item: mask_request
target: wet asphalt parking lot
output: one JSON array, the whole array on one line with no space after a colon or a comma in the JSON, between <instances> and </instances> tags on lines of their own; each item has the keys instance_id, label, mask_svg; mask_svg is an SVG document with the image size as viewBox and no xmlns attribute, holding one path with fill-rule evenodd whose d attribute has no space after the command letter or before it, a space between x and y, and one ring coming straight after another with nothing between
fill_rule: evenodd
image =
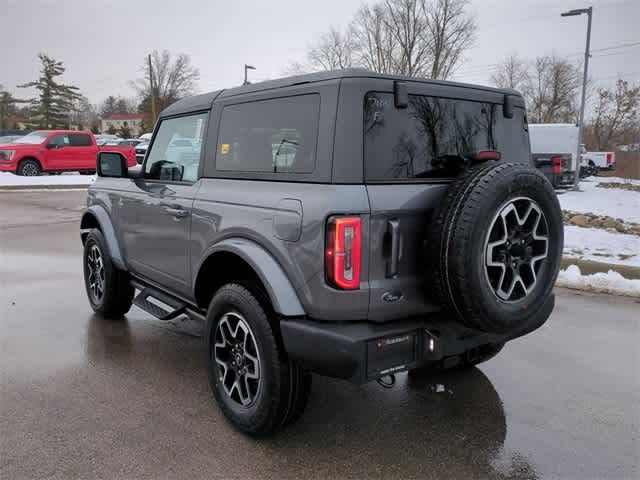
<instances>
[{"instance_id":1,"label":"wet asphalt parking lot","mask_svg":"<svg viewBox=\"0 0 640 480\"><path fill-rule=\"evenodd\" d=\"M124 322L109 322L93 316L84 292L78 225L86 193L80 191L0 192L0 478L108 478L112 479L215 478L455 478L460 479L483 478L640 478L640 303L634 299L557 290L557 308L546 325L531 335L511 342L499 356L473 370L412 378L399 374L396 387L387 391L375 383L359 386L315 376L310 402L301 421L271 438L255 440L234 431L215 406L207 382L201 325L191 320L160 322L134 307Z\"/></svg>"}]
</instances>

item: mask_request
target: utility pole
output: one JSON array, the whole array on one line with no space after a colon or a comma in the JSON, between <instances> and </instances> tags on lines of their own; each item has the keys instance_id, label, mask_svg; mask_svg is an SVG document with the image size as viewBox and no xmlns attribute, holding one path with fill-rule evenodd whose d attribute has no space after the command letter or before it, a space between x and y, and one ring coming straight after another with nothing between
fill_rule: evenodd
<instances>
[{"instance_id":1,"label":"utility pole","mask_svg":"<svg viewBox=\"0 0 640 480\"><path fill-rule=\"evenodd\" d=\"M580 163L581 147L583 136L584 114L586 98L586 90L588 75L588 67L590 55L590 42L592 19L592 15L593 7L591 7L580 9L576 9L561 13L562 17L571 16L575 16L583 14L588 14L587 32L585 53L583 79L580 111L579 116L578 144L576 156L576 167L573 190L578 190L578 187L580 175Z\"/></svg>"},{"instance_id":2,"label":"utility pole","mask_svg":"<svg viewBox=\"0 0 640 480\"><path fill-rule=\"evenodd\" d=\"M256 70L256 68L255 67L250 65L244 64L244 78L243 85L245 85L249 84L248 79L248 70Z\"/></svg>"},{"instance_id":3,"label":"utility pole","mask_svg":"<svg viewBox=\"0 0 640 480\"><path fill-rule=\"evenodd\" d=\"M148 58L149 73L150 85L150 91L152 123L152 129L155 125L156 119L156 104L155 97L156 97L155 93L153 77L153 73L151 57L149 53Z\"/></svg>"}]
</instances>

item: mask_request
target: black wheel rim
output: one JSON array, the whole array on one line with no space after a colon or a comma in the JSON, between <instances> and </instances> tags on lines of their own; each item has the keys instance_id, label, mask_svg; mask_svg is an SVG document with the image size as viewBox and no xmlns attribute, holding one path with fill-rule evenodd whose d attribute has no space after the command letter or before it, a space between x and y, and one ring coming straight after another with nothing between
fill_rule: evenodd
<instances>
[{"instance_id":1,"label":"black wheel rim","mask_svg":"<svg viewBox=\"0 0 640 480\"><path fill-rule=\"evenodd\" d=\"M216 327L214 349L213 355L218 369L218 379L226 394L231 401L242 407L251 407L255 402L261 385L261 372L259 355L255 336L248 323L243 316L236 312L229 312L222 315Z\"/></svg>"},{"instance_id":2,"label":"black wheel rim","mask_svg":"<svg viewBox=\"0 0 640 480\"><path fill-rule=\"evenodd\" d=\"M87 281L89 293L94 304L98 304L101 302L104 295L105 273L103 259L99 248L96 244L92 244L89 249L86 260L88 275Z\"/></svg>"},{"instance_id":3,"label":"black wheel rim","mask_svg":"<svg viewBox=\"0 0 640 480\"><path fill-rule=\"evenodd\" d=\"M484 252L485 260L484 264L486 278L493 292L502 302L520 302L531 293L537 285L539 274L545 263L548 255L549 230L546 218L540 206L529 197L518 197L508 201L500 207L490 226L485 242Z\"/></svg>"},{"instance_id":4,"label":"black wheel rim","mask_svg":"<svg viewBox=\"0 0 640 480\"><path fill-rule=\"evenodd\" d=\"M36 165L31 162L27 162L22 168L22 172L24 176L38 176L39 174L39 169Z\"/></svg>"}]
</instances>

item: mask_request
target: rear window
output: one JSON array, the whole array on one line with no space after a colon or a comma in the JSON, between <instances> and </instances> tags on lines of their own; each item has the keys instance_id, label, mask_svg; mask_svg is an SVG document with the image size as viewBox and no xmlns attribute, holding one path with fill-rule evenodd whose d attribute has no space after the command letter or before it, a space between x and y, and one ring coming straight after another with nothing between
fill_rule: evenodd
<instances>
[{"instance_id":1,"label":"rear window","mask_svg":"<svg viewBox=\"0 0 640 480\"><path fill-rule=\"evenodd\" d=\"M216 169L223 171L287 173L309 173L314 172L320 107L320 96L316 94L299 96L252 102L227 106L223 109L216 156Z\"/></svg>"},{"instance_id":2,"label":"rear window","mask_svg":"<svg viewBox=\"0 0 640 480\"><path fill-rule=\"evenodd\" d=\"M409 108L395 109L393 93L370 93L365 97L364 116L364 137L365 176L367 181L408 181L420 179L445 178L452 175L452 170L447 165L448 158L486 150L498 150L504 160L518 162L529 162L530 155L527 137L524 128L524 110L514 108L514 116L510 119L504 118L501 104L414 95L409 95Z\"/></svg>"}]
</instances>

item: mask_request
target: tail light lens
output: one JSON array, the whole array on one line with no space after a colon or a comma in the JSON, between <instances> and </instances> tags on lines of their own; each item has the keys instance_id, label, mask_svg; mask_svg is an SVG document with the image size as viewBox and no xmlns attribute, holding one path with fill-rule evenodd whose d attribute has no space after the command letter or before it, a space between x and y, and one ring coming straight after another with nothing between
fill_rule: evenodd
<instances>
[{"instance_id":1,"label":"tail light lens","mask_svg":"<svg viewBox=\"0 0 640 480\"><path fill-rule=\"evenodd\" d=\"M359 289L361 264L361 244L362 240L361 221L360 217L331 217L327 224L325 255L325 261L326 275L328 282L336 288L348 290Z\"/></svg>"},{"instance_id":2,"label":"tail light lens","mask_svg":"<svg viewBox=\"0 0 640 480\"><path fill-rule=\"evenodd\" d=\"M552 166L552 172L554 175L558 175L562 173L561 172L562 158L559 156L555 156L551 158Z\"/></svg>"},{"instance_id":3,"label":"tail light lens","mask_svg":"<svg viewBox=\"0 0 640 480\"><path fill-rule=\"evenodd\" d=\"M608 165L612 163L613 157L614 156L610 153L607 153L606 156L606 161Z\"/></svg>"}]
</instances>

